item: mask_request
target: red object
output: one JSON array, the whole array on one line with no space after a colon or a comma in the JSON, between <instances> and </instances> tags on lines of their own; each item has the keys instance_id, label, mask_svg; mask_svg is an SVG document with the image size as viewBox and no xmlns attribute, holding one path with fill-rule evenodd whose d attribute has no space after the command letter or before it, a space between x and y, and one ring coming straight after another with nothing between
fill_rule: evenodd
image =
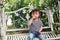
<instances>
[{"instance_id":1,"label":"red object","mask_svg":"<svg viewBox=\"0 0 60 40\"><path fill-rule=\"evenodd\" d=\"M41 33L41 32L37 32L39 36Z\"/></svg>"}]
</instances>

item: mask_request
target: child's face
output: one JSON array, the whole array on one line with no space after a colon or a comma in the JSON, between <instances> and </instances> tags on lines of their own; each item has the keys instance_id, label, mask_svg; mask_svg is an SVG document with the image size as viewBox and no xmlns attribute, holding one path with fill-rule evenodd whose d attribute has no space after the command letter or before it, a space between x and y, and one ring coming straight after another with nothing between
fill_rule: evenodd
<instances>
[{"instance_id":1,"label":"child's face","mask_svg":"<svg viewBox=\"0 0 60 40\"><path fill-rule=\"evenodd\" d=\"M35 11L33 12L32 13L32 17L36 18L34 19L39 18L39 14L40 16L39 11Z\"/></svg>"}]
</instances>

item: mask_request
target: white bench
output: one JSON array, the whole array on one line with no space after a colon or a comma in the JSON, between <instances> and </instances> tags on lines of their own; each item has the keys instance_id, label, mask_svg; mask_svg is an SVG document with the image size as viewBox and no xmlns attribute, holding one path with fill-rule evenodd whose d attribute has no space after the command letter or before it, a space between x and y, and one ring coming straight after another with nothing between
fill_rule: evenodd
<instances>
[{"instance_id":1,"label":"white bench","mask_svg":"<svg viewBox=\"0 0 60 40\"><path fill-rule=\"evenodd\" d=\"M7 40L27 40L28 38L28 33L21 33L23 34L19 34L7 35ZM60 36L53 34L55 33L47 32L43 32L42 35L43 33L43 37L47 40L51 40L60 39ZM33 39L36 40L40 40L37 38Z\"/></svg>"}]
</instances>

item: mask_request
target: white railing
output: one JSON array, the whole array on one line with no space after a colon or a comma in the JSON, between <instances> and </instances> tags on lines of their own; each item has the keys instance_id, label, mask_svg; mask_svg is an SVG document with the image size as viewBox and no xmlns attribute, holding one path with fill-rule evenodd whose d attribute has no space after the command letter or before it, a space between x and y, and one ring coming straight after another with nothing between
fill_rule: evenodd
<instances>
[{"instance_id":1,"label":"white railing","mask_svg":"<svg viewBox=\"0 0 60 40\"><path fill-rule=\"evenodd\" d=\"M7 35L7 40L28 40L28 35L26 34L16 34L12 35ZM37 38L34 39L37 40Z\"/></svg>"},{"instance_id":2,"label":"white railing","mask_svg":"<svg viewBox=\"0 0 60 40\"><path fill-rule=\"evenodd\" d=\"M16 34L10 35L6 35L7 39L8 40L27 40L28 38L28 34L27 33L25 34ZM43 32L43 37L47 39L47 40L52 39L60 39L60 37L59 37L53 33L49 32ZM11 29L5 30L8 32L19 31L28 30L30 29L24 29L26 28L22 29ZM15 11L7 12L4 13L17 13L17 12L26 8L30 8L29 7L25 7L20 9L19 9ZM43 27L46 28L52 28L50 27ZM35 40L38 40L36 37Z\"/></svg>"},{"instance_id":3,"label":"white railing","mask_svg":"<svg viewBox=\"0 0 60 40\"><path fill-rule=\"evenodd\" d=\"M28 33L25 34L21 33L23 34L19 34L7 35L7 40L28 40ZM54 33L50 32L42 32L43 36L43 38L47 40L51 40L60 39L60 35L55 35ZM37 38L33 39L36 40L40 40Z\"/></svg>"},{"instance_id":4,"label":"white railing","mask_svg":"<svg viewBox=\"0 0 60 40\"><path fill-rule=\"evenodd\" d=\"M10 31L22 31L29 30L29 28L24 28L22 29L9 29L5 30L9 32ZM44 27L43 28L43 29L52 28L47 26L46 26Z\"/></svg>"},{"instance_id":5,"label":"white railing","mask_svg":"<svg viewBox=\"0 0 60 40\"><path fill-rule=\"evenodd\" d=\"M18 10L9 12L4 12L7 13L15 13L19 11L23 10L27 8L30 8L28 7L24 7L19 9Z\"/></svg>"}]
</instances>

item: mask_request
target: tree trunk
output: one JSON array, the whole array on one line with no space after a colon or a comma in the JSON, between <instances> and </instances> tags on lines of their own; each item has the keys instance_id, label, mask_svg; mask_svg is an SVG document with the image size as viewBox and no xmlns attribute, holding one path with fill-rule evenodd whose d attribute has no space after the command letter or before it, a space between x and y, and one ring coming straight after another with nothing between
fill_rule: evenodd
<instances>
[{"instance_id":1,"label":"tree trunk","mask_svg":"<svg viewBox=\"0 0 60 40\"><path fill-rule=\"evenodd\" d=\"M0 7L0 40L1 38L1 33L2 21L1 23L2 20L1 19L2 15L1 17L2 11Z\"/></svg>"},{"instance_id":2,"label":"tree trunk","mask_svg":"<svg viewBox=\"0 0 60 40\"><path fill-rule=\"evenodd\" d=\"M6 17L4 12L4 8L0 8L0 22L1 26L0 24L1 32L1 36L2 40L6 40Z\"/></svg>"}]
</instances>

